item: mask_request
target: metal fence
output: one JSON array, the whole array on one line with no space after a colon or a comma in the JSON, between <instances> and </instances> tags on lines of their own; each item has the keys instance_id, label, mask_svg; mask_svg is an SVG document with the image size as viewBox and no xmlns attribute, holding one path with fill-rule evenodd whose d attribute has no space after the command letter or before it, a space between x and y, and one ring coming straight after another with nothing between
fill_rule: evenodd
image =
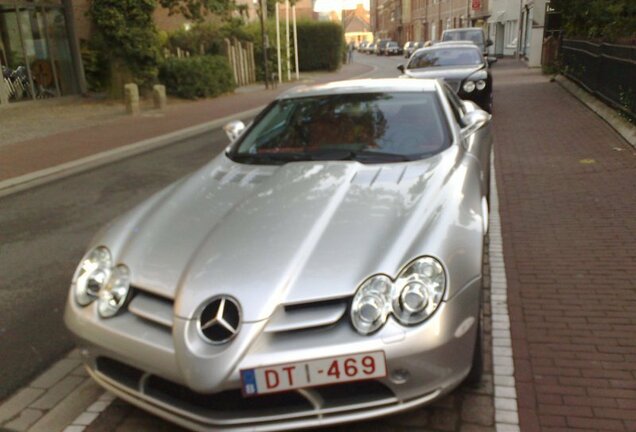
<instances>
[{"instance_id":1,"label":"metal fence","mask_svg":"<svg viewBox=\"0 0 636 432\"><path fill-rule=\"evenodd\" d=\"M562 70L567 77L575 81L592 93L628 116L633 120L636 120L636 46L630 45L618 45L605 43L599 44L587 41L579 40L563 39L561 46L561 54Z\"/></svg>"}]
</instances>

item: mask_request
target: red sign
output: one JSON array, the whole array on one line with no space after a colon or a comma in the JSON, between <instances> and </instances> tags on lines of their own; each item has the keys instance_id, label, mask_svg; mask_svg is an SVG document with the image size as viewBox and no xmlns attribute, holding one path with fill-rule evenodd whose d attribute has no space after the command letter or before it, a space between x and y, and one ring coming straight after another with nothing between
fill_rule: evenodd
<instances>
[{"instance_id":1,"label":"red sign","mask_svg":"<svg viewBox=\"0 0 636 432\"><path fill-rule=\"evenodd\" d=\"M472 0L472 8L473 10L477 10L481 9L481 0Z\"/></svg>"}]
</instances>

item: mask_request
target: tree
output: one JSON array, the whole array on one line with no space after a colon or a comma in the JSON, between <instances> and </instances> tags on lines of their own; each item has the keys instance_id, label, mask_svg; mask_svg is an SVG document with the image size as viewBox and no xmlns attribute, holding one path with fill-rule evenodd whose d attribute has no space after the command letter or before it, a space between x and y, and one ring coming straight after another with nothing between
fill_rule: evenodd
<instances>
[{"instance_id":1,"label":"tree","mask_svg":"<svg viewBox=\"0 0 636 432\"><path fill-rule=\"evenodd\" d=\"M213 14L223 18L230 18L232 13L237 7L234 0L159 0L159 4L164 8L168 9L170 14L180 14L190 20L200 22L204 20L209 14Z\"/></svg>"},{"instance_id":2,"label":"tree","mask_svg":"<svg viewBox=\"0 0 636 432\"><path fill-rule=\"evenodd\" d=\"M602 41L614 41L625 39L636 38L636 0L589 0L585 1L575 0L551 0L550 6L562 14L563 28L567 36Z\"/></svg>"}]
</instances>

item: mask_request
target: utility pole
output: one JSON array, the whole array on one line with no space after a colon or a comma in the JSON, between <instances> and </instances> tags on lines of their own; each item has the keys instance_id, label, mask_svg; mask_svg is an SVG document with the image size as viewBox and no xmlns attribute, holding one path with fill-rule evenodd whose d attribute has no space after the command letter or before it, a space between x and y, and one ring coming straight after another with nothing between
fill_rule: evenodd
<instances>
[{"instance_id":1,"label":"utility pole","mask_svg":"<svg viewBox=\"0 0 636 432\"><path fill-rule=\"evenodd\" d=\"M267 9L267 0L254 0L254 4L258 2L259 6L258 10L261 27L261 36L262 40L263 52L264 72L265 76L264 78L266 89L270 89L269 80L270 79L269 74L268 57L267 50L269 45L268 40L265 29L265 16Z\"/></svg>"},{"instance_id":2,"label":"utility pole","mask_svg":"<svg viewBox=\"0 0 636 432\"><path fill-rule=\"evenodd\" d=\"M523 0L519 0L519 11L518 28L517 43L517 47L515 55L515 60L519 60L521 56L520 50L521 51L522 28L523 6Z\"/></svg>"}]
</instances>

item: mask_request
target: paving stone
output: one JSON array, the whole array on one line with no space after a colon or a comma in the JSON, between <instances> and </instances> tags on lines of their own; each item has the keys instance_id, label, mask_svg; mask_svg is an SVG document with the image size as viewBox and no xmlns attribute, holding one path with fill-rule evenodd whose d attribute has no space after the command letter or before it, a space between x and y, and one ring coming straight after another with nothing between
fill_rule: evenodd
<instances>
[{"instance_id":1,"label":"paving stone","mask_svg":"<svg viewBox=\"0 0 636 432\"><path fill-rule=\"evenodd\" d=\"M452 431L456 430L459 420L459 415L457 410L443 409L439 408L432 411L430 419L430 427L442 431Z\"/></svg>"},{"instance_id":2,"label":"paving stone","mask_svg":"<svg viewBox=\"0 0 636 432\"><path fill-rule=\"evenodd\" d=\"M399 413L383 419L387 424L401 426L409 428L415 428L419 427L423 428L428 425L430 416L430 411L425 407L402 413Z\"/></svg>"},{"instance_id":3,"label":"paving stone","mask_svg":"<svg viewBox=\"0 0 636 432\"><path fill-rule=\"evenodd\" d=\"M85 426L75 425L70 425L72 426L68 426L62 431L65 432L84 432L86 427Z\"/></svg>"},{"instance_id":4,"label":"paving stone","mask_svg":"<svg viewBox=\"0 0 636 432\"><path fill-rule=\"evenodd\" d=\"M71 373L71 375L84 377L88 377L89 376L84 365L83 364L75 368Z\"/></svg>"},{"instance_id":5,"label":"paving stone","mask_svg":"<svg viewBox=\"0 0 636 432\"><path fill-rule=\"evenodd\" d=\"M108 407L111 403L111 401L105 400L98 400L98 401L94 403L90 406L87 409L88 412L101 412Z\"/></svg>"},{"instance_id":6,"label":"paving stone","mask_svg":"<svg viewBox=\"0 0 636 432\"><path fill-rule=\"evenodd\" d=\"M96 401L99 396L104 391L91 379L85 379L82 384L52 409L33 426L30 432L48 432L60 430L67 426L72 424L75 419L86 410L86 408Z\"/></svg>"},{"instance_id":7,"label":"paving stone","mask_svg":"<svg viewBox=\"0 0 636 432\"><path fill-rule=\"evenodd\" d=\"M25 388L16 393L1 405L0 406L0 424L14 417L45 392L41 389Z\"/></svg>"},{"instance_id":8,"label":"paving stone","mask_svg":"<svg viewBox=\"0 0 636 432\"><path fill-rule=\"evenodd\" d=\"M77 425L81 425L85 426L90 424L91 423L96 419L99 414L99 412L86 412L84 413L83 413L79 416L73 421L73 424Z\"/></svg>"},{"instance_id":9,"label":"paving stone","mask_svg":"<svg viewBox=\"0 0 636 432\"><path fill-rule=\"evenodd\" d=\"M47 410L52 408L63 399L67 396L84 381L86 380L86 378L70 375L64 378L44 393L44 395L32 404L30 407Z\"/></svg>"},{"instance_id":10,"label":"paving stone","mask_svg":"<svg viewBox=\"0 0 636 432\"><path fill-rule=\"evenodd\" d=\"M4 427L10 430L17 431L25 431L37 421L44 414L43 411L35 409L28 408L21 411L19 415L11 421L4 425Z\"/></svg>"},{"instance_id":11,"label":"paving stone","mask_svg":"<svg viewBox=\"0 0 636 432\"><path fill-rule=\"evenodd\" d=\"M69 374L80 365L81 361L76 358L64 358L56 363L32 382L29 385L29 387L46 389L50 388L63 378Z\"/></svg>"},{"instance_id":12,"label":"paving stone","mask_svg":"<svg viewBox=\"0 0 636 432\"><path fill-rule=\"evenodd\" d=\"M466 422L484 426L490 426L494 424L494 410L492 398L488 396L478 395L466 395L462 404L461 419Z\"/></svg>"}]
</instances>

